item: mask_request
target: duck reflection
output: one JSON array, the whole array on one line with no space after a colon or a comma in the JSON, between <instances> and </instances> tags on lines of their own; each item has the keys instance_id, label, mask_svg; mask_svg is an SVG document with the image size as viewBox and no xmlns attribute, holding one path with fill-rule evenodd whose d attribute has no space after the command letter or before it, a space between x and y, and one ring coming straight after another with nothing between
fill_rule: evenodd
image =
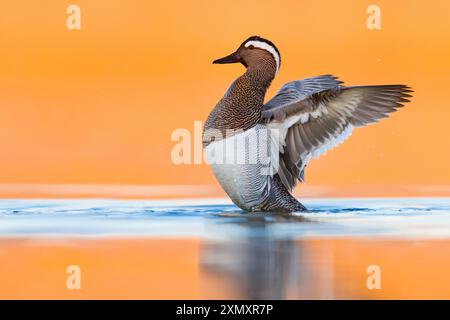
<instances>
[{"instance_id":1,"label":"duck reflection","mask_svg":"<svg viewBox=\"0 0 450 320\"><path fill-rule=\"evenodd\" d=\"M207 241L203 247L201 255L201 265L202 271L218 276L237 291L239 295L246 299L283 299L308 297L326 298L330 291L321 282L327 279L322 276L317 278L314 274L315 270L311 270L303 260L311 258L308 252L303 247L302 242L289 237L274 237L270 227L280 223L313 223L304 217L289 215L280 215L229 213L220 214L223 223L231 223L241 225L242 232L228 240ZM320 288L320 293L316 292Z\"/></svg>"}]
</instances>

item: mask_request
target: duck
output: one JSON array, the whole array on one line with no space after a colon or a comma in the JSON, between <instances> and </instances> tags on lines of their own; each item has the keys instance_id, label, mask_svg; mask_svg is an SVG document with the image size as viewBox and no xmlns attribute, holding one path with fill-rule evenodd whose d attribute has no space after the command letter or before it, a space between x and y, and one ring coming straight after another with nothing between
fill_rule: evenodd
<instances>
[{"instance_id":1,"label":"duck","mask_svg":"<svg viewBox=\"0 0 450 320\"><path fill-rule=\"evenodd\" d=\"M267 91L282 65L280 52L273 42L259 36L251 36L240 45L237 50L227 56L213 61L213 64L223 64L240 63L245 67L245 72L234 80L208 116L204 124L202 138L205 160L210 166L217 181L235 205L247 212L304 212L308 209L291 194L297 183L305 180L305 169L310 161L340 144L351 135L355 129L378 122L410 101L412 90L408 85L376 85L346 86L335 76L327 74L286 82L273 97L265 102Z\"/></svg>"}]
</instances>

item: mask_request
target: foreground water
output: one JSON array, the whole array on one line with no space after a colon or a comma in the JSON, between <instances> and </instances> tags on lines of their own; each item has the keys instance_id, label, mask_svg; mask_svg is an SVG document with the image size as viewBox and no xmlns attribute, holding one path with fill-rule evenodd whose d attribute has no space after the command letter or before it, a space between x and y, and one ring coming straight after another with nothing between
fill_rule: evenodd
<instances>
[{"instance_id":1,"label":"foreground water","mask_svg":"<svg viewBox=\"0 0 450 320\"><path fill-rule=\"evenodd\" d=\"M299 215L246 214L224 200L136 201L96 200L0 200L0 298L277 298L450 298L450 276L447 271L450 267L450 198L435 199L324 199L304 201L310 212ZM77 292L65 288L66 266L76 264L85 272L83 289ZM381 272L381 288L374 288L366 282L370 274L370 266L376 266Z\"/></svg>"},{"instance_id":2,"label":"foreground water","mask_svg":"<svg viewBox=\"0 0 450 320\"><path fill-rule=\"evenodd\" d=\"M93 237L106 236L187 237L234 239L241 237L261 236L279 239L296 239L308 237L362 236L421 237L450 237L450 199L322 199L304 201L310 212L292 215L248 214L240 211L237 207L222 200L139 201L97 200L0 200L0 236L6 237L29 236L89 236Z\"/></svg>"}]
</instances>

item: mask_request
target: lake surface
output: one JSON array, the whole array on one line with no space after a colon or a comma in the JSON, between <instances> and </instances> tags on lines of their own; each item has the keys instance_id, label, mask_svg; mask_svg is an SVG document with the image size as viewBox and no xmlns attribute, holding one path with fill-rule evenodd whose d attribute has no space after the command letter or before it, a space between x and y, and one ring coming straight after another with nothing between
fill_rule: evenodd
<instances>
[{"instance_id":1,"label":"lake surface","mask_svg":"<svg viewBox=\"0 0 450 320\"><path fill-rule=\"evenodd\" d=\"M224 199L161 201L119 200L0 200L0 284L0 298L163 298L202 299L206 298L307 299L359 298L370 299L397 298L450 298L450 213L450 198L410 199L319 199L303 201L310 211L302 214L288 215L246 214ZM66 266L79 265L84 274L82 290L68 290L65 286ZM376 266L381 271L381 288L373 288L367 283L371 266Z\"/></svg>"}]
</instances>

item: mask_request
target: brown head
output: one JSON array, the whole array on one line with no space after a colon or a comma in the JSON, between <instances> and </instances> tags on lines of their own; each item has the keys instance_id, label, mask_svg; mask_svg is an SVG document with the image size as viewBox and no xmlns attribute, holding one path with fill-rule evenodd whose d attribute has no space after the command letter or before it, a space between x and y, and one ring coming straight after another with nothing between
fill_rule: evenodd
<instances>
[{"instance_id":1,"label":"brown head","mask_svg":"<svg viewBox=\"0 0 450 320\"><path fill-rule=\"evenodd\" d=\"M241 63L247 68L256 69L262 67L271 68L277 73L281 63L281 57L279 52L275 45L269 40L256 36L252 36L243 42L236 51L229 55L220 59L213 61L214 64Z\"/></svg>"}]
</instances>

